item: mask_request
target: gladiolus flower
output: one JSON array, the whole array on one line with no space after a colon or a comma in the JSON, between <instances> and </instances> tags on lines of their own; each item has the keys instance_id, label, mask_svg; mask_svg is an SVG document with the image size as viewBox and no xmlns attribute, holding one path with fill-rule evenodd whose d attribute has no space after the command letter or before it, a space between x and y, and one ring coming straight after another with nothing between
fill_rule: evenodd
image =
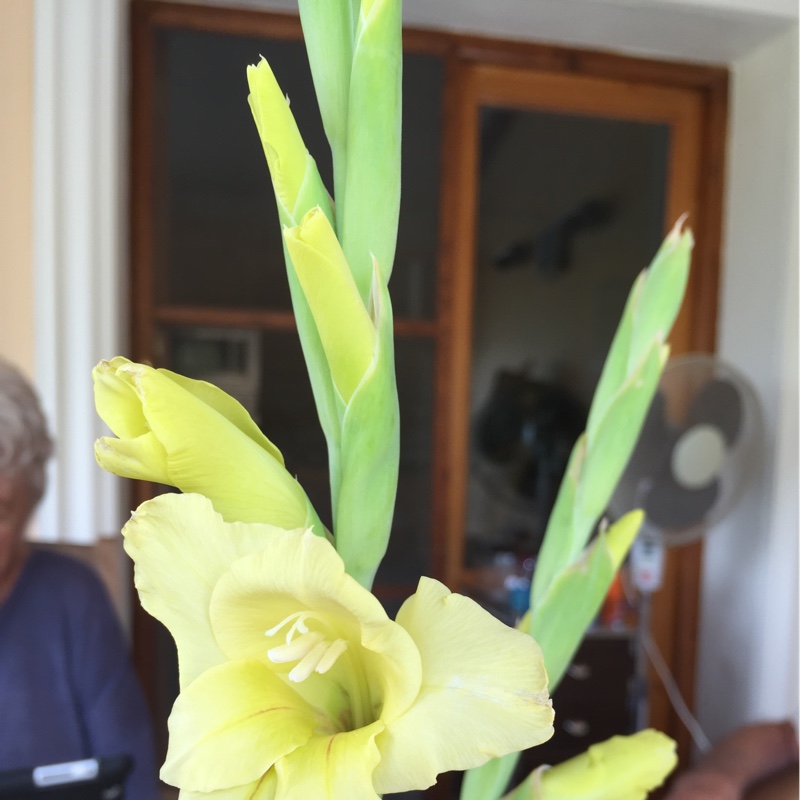
<instances>
[{"instance_id":1,"label":"gladiolus flower","mask_svg":"<svg viewBox=\"0 0 800 800\"><path fill-rule=\"evenodd\" d=\"M441 583L423 577L416 592L403 606L393 623L375 597L344 571L343 562L327 539L299 530L288 531L261 524L226 523L203 496L169 494L141 505L123 531L126 549L135 562L135 580L143 606L172 631L178 648L181 690L170 718L170 745L161 777L181 788L183 798L218 792L228 800L256 797L283 800L292 797L376 799L380 794L426 788L441 771L469 768L498 755L538 744L551 736L553 717L540 648L529 636L505 626L468 598L450 593Z\"/></svg>"},{"instance_id":2,"label":"gladiolus flower","mask_svg":"<svg viewBox=\"0 0 800 800\"><path fill-rule=\"evenodd\" d=\"M260 430L240 403L213 385L117 357L109 361L101 361L93 371L97 412L118 438L103 437L94 444L97 461L105 469L121 476L171 485L185 492L199 492L210 498L216 510L228 521L263 522L288 528L312 526L317 534L324 534L324 528L300 484L285 468L280 451Z\"/></svg>"}]
</instances>

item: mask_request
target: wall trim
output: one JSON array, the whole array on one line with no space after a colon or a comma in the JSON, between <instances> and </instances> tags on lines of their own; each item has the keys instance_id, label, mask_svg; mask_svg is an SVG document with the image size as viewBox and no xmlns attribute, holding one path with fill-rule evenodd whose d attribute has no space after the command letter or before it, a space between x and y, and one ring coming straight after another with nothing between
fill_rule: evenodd
<instances>
[{"instance_id":1,"label":"wall trim","mask_svg":"<svg viewBox=\"0 0 800 800\"><path fill-rule=\"evenodd\" d=\"M121 188L128 184L125 169L127 162L127 3L123 0L73 0L68 5L60 0L34 0L34 306L36 378L56 442L56 457L51 465L49 490L40 508L33 538L85 545L118 533L121 520L121 481L99 469L93 455L92 442L105 431L94 411L90 370L99 359L120 353L125 329L126 215Z\"/></svg>"}]
</instances>

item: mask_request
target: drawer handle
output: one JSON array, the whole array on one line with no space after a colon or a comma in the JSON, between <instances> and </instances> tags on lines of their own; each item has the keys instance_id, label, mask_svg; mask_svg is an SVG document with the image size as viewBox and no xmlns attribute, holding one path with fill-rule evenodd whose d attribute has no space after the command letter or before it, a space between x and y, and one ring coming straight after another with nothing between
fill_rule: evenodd
<instances>
[{"instance_id":1,"label":"drawer handle","mask_svg":"<svg viewBox=\"0 0 800 800\"><path fill-rule=\"evenodd\" d=\"M567 674L575 680L582 681L591 677L592 669L590 665L585 663L574 663L568 667Z\"/></svg>"},{"instance_id":2,"label":"drawer handle","mask_svg":"<svg viewBox=\"0 0 800 800\"><path fill-rule=\"evenodd\" d=\"M579 738L587 736L590 730L590 726L587 721L580 719L567 719L562 723L562 727L566 733L574 737Z\"/></svg>"}]
</instances>

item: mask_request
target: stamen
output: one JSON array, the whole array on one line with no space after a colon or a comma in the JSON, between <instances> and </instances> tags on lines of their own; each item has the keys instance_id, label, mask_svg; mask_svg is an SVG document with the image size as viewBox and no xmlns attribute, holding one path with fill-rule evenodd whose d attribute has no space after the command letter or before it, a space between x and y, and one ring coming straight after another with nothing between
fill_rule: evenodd
<instances>
[{"instance_id":1,"label":"stamen","mask_svg":"<svg viewBox=\"0 0 800 800\"><path fill-rule=\"evenodd\" d=\"M325 642L320 642L308 653L301 660L290 672L288 676L290 681L299 683L308 678L318 665L328 650L328 644Z\"/></svg>"},{"instance_id":2,"label":"stamen","mask_svg":"<svg viewBox=\"0 0 800 800\"><path fill-rule=\"evenodd\" d=\"M301 635L285 645L281 645L270 649L266 652L269 658L273 663L285 663L297 660L303 658L316 647L315 646L324 641L324 636L318 632L310 632Z\"/></svg>"},{"instance_id":3,"label":"stamen","mask_svg":"<svg viewBox=\"0 0 800 800\"><path fill-rule=\"evenodd\" d=\"M286 636L286 641L287 643L291 642L296 632L298 631L302 634L306 634L310 631L304 621L307 615L304 614L299 617L289 630Z\"/></svg>"},{"instance_id":4,"label":"stamen","mask_svg":"<svg viewBox=\"0 0 800 800\"><path fill-rule=\"evenodd\" d=\"M336 662L339 657L347 648L347 642L342 639L336 639L328 648L323 656L315 667L315 671L320 674L326 673Z\"/></svg>"},{"instance_id":5,"label":"stamen","mask_svg":"<svg viewBox=\"0 0 800 800\"><path fill-rule=\"evenodd\" d=\"M332 642L326 639L322 632L310 630L306 623L309 618L316 620L324 625L324 620L313 612L301 611L287 616L279 623L265 632L266 637L273 637L288 626L285 638L285 644L276 646L267 650L267 656L274 663L298 662L290 672L288 676L291 681L299 683L305 680L314 672L323 674L330 670L348 647L345 639L337 639Z\"/></svg>"},{"instance_id":6,"label":"stamen","mask_svg":"<svg viewBox=\"0 0 800 800\"><path fill-rule=\"evenodd\" d=\"M270 637L274 636L277 633L286 625L291 621L294 620L302 621L308 614L308 612L297 612L286 617L274 627L265 632L265 636Z\"/></svg>"}]
</instances>

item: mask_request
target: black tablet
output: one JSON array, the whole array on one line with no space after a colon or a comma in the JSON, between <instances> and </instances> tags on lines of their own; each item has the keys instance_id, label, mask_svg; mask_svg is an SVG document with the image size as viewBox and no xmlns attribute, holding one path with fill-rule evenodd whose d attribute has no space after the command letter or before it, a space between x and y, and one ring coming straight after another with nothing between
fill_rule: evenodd
<instances>
[{"instance_id":1,"label":"black tablet","mask_svg":"<svg viewBox=\"0 0 800 800\"><path fill-rule=\"evenodd\" d=\"M125 781L133 765L132 758L126 755L97 758L4 771L0 771L0 800L99 800L123 800Z\"/></svg>"}]
</instances>

